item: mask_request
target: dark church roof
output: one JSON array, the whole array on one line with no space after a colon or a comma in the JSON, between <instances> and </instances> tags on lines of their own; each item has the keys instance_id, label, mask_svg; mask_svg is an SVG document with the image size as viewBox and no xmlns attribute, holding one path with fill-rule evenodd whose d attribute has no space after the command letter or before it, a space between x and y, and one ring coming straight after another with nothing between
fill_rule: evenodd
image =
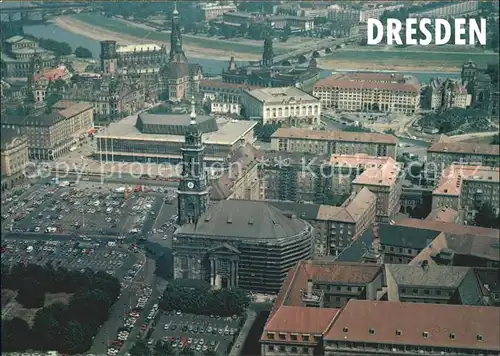
<instances>
[{"instance_id":1,"label":"dark church roof","mask_svg":"<svg viewBox=\"0 0 500 356\"><path fill-rule=\"evenodd\" d=\"M143 133L152 134L183 135L185 135L190 123L185 114L156 114L142 113L138 115L136 123L136 128ZM206 133L218 131L218 127L215 118L206 115L197 116L197 122L201 132Z\"/></svg>"},{"instance_id":2,"label":"dark church roof","mask_svg":"<svg viewBox=\"0 0 500 356\"><path fill-rule=\"evenodd\" d=\"M221 201L210 207L208 211L201 216L197 224L188 224L184 225L177 230L176 234L196 235L242 239L252 238L259 239L268 239L270 240L284 238L299 234L306 229L306 223L302 220L285 216L279 209L265 202L259 201L234 200Z\"/></svg>"}]
</instances>

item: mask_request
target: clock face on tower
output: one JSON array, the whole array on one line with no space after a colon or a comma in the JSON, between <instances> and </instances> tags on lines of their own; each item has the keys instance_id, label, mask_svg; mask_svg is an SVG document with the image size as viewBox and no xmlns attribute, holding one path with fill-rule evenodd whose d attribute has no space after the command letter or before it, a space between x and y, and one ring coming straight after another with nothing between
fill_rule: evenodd
<instances>
[{"instance_id":1,"label":"clock face on tower","mask_svg":"<svg viewBox=\"0 0 500 356\"><path fill-rule=\"evenodd\" d=\"M189 182L188 181L187 186L189 189L193 189L194 187L194 183L193 182Z\"/></svg>"}]
</instances>

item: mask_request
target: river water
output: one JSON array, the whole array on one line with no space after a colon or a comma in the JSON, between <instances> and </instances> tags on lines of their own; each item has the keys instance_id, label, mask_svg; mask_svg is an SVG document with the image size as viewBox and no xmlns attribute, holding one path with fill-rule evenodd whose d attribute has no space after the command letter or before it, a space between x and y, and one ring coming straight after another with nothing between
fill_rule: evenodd
<instances>
[{"instance_id":1,"label":"river water","mask_svg":"<svg viewBox=\"0 0 500 356\"><path fill-rule=\"evenodd\" d=\"M99 58L100 50L100 45L99 41L93 40L78 34L64 30L56 25L54 24L48 24L44 25L25 26L23 31L27 34L30 34L37 37L46 38L69 43L72 47L74 49L79 46L87 48L92 52L94 58ZM205 72L210 73L221 73L223 69L227 67L229 59L225 61L202 58L189 58L190 62L198 63L202 66ZM426 83L433 77L442 76L440 77L460 78L460 72L406 72L402 74L412 75L419 79L420 83ZM331 75L331 71L323 70L320 75L322 78ZM242 63L239 65L243 65L246 63Z\"/></svg>"}]
</instances>

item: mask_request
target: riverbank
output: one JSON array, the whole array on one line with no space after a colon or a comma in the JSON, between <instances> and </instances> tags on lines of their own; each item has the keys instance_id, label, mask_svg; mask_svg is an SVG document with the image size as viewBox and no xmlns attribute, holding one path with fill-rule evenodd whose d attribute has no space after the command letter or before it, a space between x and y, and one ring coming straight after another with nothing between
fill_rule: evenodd
<instances>
[{"instance_id":1,"label":"riverbank","mask_svg":"<svg viewBox=\"0 0 500 356\"><path fill-rule=\"evenodd\" d=\"M461 70L461 66L457 65L453 66L442 66L423 63L419 65L397 63L370 61L354 60L331 58L318 58L318 67L324 70L339 71L356 71L354 70L362 71L391 71L404 73L407 72L419 72L421 71L426 73L435 72L437 76L439 73L458 72Z\"/></svg>"},{"instance_id":2,"label":"riverbank","mask_svg":"<svg viewBox=\"0 0 500 356\"><path fill-rule=\"evenodd\" d=\"M349 46L345 48L337 50L329 56L318 58L318 66L325 71L347 71L351 70L370 71L426 72L443 73L458 72L465 61L472 60L480 66L485 67L487 63L498 63L498 53L486 53L473 48L416 48L401 49L389 47L376 48L368 46ZM136 24L132 25L124 21L112 18L108 19L98 15L82 14L55 18L52 22L61 29L97 41L114 39L121 45L147 43L154 43L169 46L169 33L157 32L150 31ZM183 46L188 58L222 61L226 61L233 55L238 62L255 61L261 58L262 48L257 41L245 40L235 41L212 38L200 38L199 36L183 35ZM275 46L275 53L283 53L301 46L302 37L291 40L285 44L277 42Z\"/></svg>"},{"instance_id":3,"label":"riverbank","mask_svg":"<svg viewBox=\"0 0 500 356\"><path fill-rule=\"evenodd\" d=\"M163 36L166 40L162 41L149 38L139 37L108 30L103 27L96 26L74 18L69 16L62 16L52 20L53 23L62 29L97 41L110 40L115 40L121 45L125 45L147 43L154 43L160 45L165 45L169 46L168 37L167 33ZM183 47L187 56L193 58L200 58L216 60L227 60L232 56L237 57L238 60L249 61L259 60L261 56L257 54L245 53L237 53L233 51L202 47L191 45L184 43Z\"/></svg>"}]
</instances>

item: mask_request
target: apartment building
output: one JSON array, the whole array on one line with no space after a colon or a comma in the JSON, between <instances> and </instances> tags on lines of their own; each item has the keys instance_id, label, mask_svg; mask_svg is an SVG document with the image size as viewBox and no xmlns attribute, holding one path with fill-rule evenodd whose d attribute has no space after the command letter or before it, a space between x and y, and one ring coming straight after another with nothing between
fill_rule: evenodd
<instances>
[{"instance_id":1,"label":"apartment building","mask_svg":"<svg viewBox=\"0 0 500 356\"><path fill-rule=\"evenodd\" d=\"M451 165L443 172L442 176L433 192L432 205L433 209L446 208L451 208L457 210L464 222L466 221L470 222L474 220L475 215L484 203L489 204L498 211L500 189L499 185L500 179L500 169L496 168L480 166Z\"/></svg>"},{"instance_id":2,"label":"apartment building","mask_svg":"<svg viewBox=\"0 0 500 356\"><path fill-rule=\"evenodd\" d=\"M1 137L0 155L1 175L1 188L2 192L13 187L14 185L23 180L26 165L28 162L28 151L27 138L16 129L10 128L3 128L2 126Z\"/></svg>"},{"instance_id":3,"label":"apartment building","mask_svg":"<svg viewBox=\"0 0 500 356\"><path fill-rule=\"evenodd\" d=\"M420 84L407 82L402 75L373 73L354 73L352 74L335 74L319 81L314 86L313 91L313 95L320 99L321 103L324 108L333 108L348 111L367 111L371 110L376 111L400 113L408 115L414 114L418 112L420 108Z\"/></svg>"},{"instance_id":4,"label":"apartment building","mask_svg":"<svg viewBox=\"0 0 500 356\"><path fill-rule=\"evenodd\" d=\"M428 149L426 168L431 174L433 170L437 177L449 166L453 164L482 166L493 167L500 167L500 145L493 145L459 142L445 142L441 141L434 144L430 147Z\"/></svg>"},{"instance_id":5,"label":"apartment building","mask_svg":"<svg viewBox=\"0 0 500 356\"><path fill-rule=\"evenodd\" d=\"M340 155L346 155L365 154L369 156L387 156L395 159L397 154L396 150L398 141L396 137L392 135L372 133L329 131L312 130L297 128L280 128L271 136L271 149L282 152L305 152L320 155L324 154L331 155L335 154Z\"/></svg>"},{"instance_id":6,"label":"apartment building","mask_svg":"<svg viewBox=\"0 0 500 356\"><path fill-rule=\"evenodd\" d=\"M473 354L496 355L500 347L500 328L498 321L500 309L486 306L431 304L380 300L385 294L384 275L384 266L375 264L301 261L288 273L266 323L260 341L262 356L309 355L368 355L393 354L397 355L422 354L458 355ZM453 270L448 268L444 274L449 274ZM436 274L428 270L420 273ZM413 286L424 290L425 286Z\"/></svg>"},{"instance_id":7,"label":"apartment building","mask_svg":"<svg viewBox=\"0 0 500 356\"><path fill-rule=\"evenodd\" d=\"M400 171L399 166L394 159L389 158L386 163L376 166L368 167L358 176L352 182L352 190L356 193L365 188L369 189L373 193L377 196L376 213L377 221L382 222L390 222L400 210L400 198L402 190L403 178Z\"/></svg>"},{"instance_id":8,"label":"apartment building","mask_svg":"<svg viewBox=\"0 0 500 356\"><path fill-rule=\"evenodd\" d=\"M463 15L475 13L479 10L479 1L475 0L468 1L462 1L450 3L443 3L443 6L442 6L425 11L412 13L410 15L411 17L428 18L440 18L459 17Z\"/></svg>"},{"instance_id":9,"label":"apartment building","mask_svg":"<svg viewBox=\"0 0 500 356\"><path fill-rule=\"evenodd\" d=\"M449 226L455 226L459 232L453 232L445 231L441 232L409 262L409 265L420 266L425 262L426 265L455 266L481 268L498 268L500 260L500 254L498 250L499 242L499 230L453 224L440 224L444 231Z\"/></svg>"},{"instance_id":10,"label":"apartment building","mask_svg":"<svg viewBox=\"0 0 500 356\"><path fill-rule=\"evenodd\" d=\"M269 203L287 214L296 216L309 222L314 228L313 245L312 252L313 258L318 258L338 254L351 243L352 239L367 229L375 222L376 218L375 214L376 208L376 196L367 189L363 189L358 194L354 194L347 199L340 207L322 204L302 203L275 201L269 201Z\"/></svg>"},{"instance_id":11,"label":"apartment building","mask_svg":"<svg viewBox=\"0 0 500 356\"><path fill-rule=\"evenodd\" d=\"M483 355L498 355L500 347L500 327L498 321L500 317L500 309L492 307L394 302L365 300L350 300L333 320L330 328L324 332L324 356L339 355L345 356L354 355L374 356L383 354L400 356L407 355L470 355L474 354Z\"/></svg>"},{"instance_id":12,"label":"apartment building","mask_svg":"<svg viewBox=\"0 0 500 356\"><path fill-rule=\"evenodd\" d=\"M220 200L236 199L253 200L260 200L260 182L258 174L258 158L256 150L249 143L234 150L228 160L228 168L222 171L215 171L211 173L218 177L215 179L211 179L211 189L210 198L215 201Z\"/></svg>"},{"instance_id":13,"label":"apartment building","mask_svg":"<svg viewBox=\"0 0 500 356\"><path fill-rule=\"evenodd\" d=\"M235 12L227 12L223 14L223 21L227 23L237 24L240 25L245 24L248 26L253 23L263 23L271 25L274 29L282 29L287 25L293 29L295 28L306 31L314 30L314 18L310 17L306 17L286 15L268 15L260 13L250 13L234 11Z\"/></svg>"},{"instance_id":14,"label":"apartment building","mask_svg":"<svg viewBox=\"0 0 500 356\"><path fill-rule=\"evenodd\" d=\"M295 87L283 87L281 88L262 88L245 91L242 96L242 103L245 109L247 116L256 119L261 120L263 124L274 123L284 123L289 126L295 126L308 125L318 127L321 120L321 105L318 99L303 91Z\"/></svg>"},{"instance_id":15,"label":"apartment building","mask_svg":"<svg viewBox=\"0 0 500 356\"><path fill-rule=\"evenodd\" d=\"M291 269L277 297L262 334L261 341L261 352L262 356L275 355L287 355L291 354L316 355L321 348L323 335L339 311L338 306L343 306L347 300L352 298L369 299L376 299L378 289L382 287L382 267L378 265L356 264L342 264L324 263L312 261L301 261L295 267Z\"/></svg>"},{"instance_id":16,"label":"apartment building","mask_svg":"<svg viewBox=\"0 0 500 356\"><path fill-rule=\"evenodd\" d=\"M431 265L425 260L419 264L408 265L398 264L385 264L385 279L387 286L387 300L414 303L447 304L470 305L485 305L475 272L471 267L439 265Z\"/></svg>"},{"instance_id":17,"label":"apartment building","mask_svg":"<svg viewBox=\"0 0 500 356\"><path fill-rule=\"evenodd\" d=\"M472 98L465 86L451 79L445 79L437 78L430 81L428 86L425 87L423 95L424 99L422 105L426 109L438 111L453 108L465 108L470 106Z\"/></svg>"},{"instance_id":18,"label":"apartment building","mask_svg":"<svg viewBox=\"0 0 500 356\"><path fill-rule=\"evenodd\" d=\"M93 106L86 104L63 100L53 105L53 113L36 116L17 117L4 115L2 118L2 130L5 128L13 128L18 130L27 137L27 142L30 158L40 160L53 160L69 152L70 148L78 144L93 128Z\"/></svg>"},{"instance_id":19,"label":"apartment building","mask_svg":"<svg viewBox=\"0 0 500 356\"><path fill-rule=\"evenodd\" d=\"M64 64L56 68L45 70L39 72L34 75L33 94L36 103L39 104L44 102L50 84L54 84L57 80L61 80L66 83L70 79L72 75Z\"/></svg>"},{"instance_id":20,"label":"apartment building","mask_svg":"<svg viewBox=\"0 0 500 356\"><path fill-rule=\"evenodd\" d=\"M364 6L359 12L359 22L364 23L369 19L378 19L382 16L384 12L389 11L393 11L398 9L404 6L403 4L388 6L378 3L373 4L369 4Z\"/></svg>"}]
</instances>

